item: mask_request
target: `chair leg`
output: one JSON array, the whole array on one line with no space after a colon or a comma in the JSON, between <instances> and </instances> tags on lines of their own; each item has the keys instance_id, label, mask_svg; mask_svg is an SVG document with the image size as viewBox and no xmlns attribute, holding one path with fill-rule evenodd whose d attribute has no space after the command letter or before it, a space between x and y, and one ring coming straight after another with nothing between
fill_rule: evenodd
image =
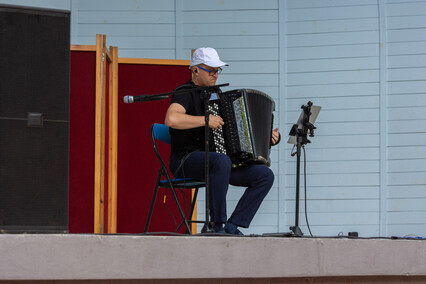
<instances>
[{"instance_id":1,"label":"chair leg","mask_svg":"<svg viewBox=\"0 0 426 284\"><path fill-rule=\"evenodd\" d=\"M149 227L153 211L158 190L158 185L159 181L157 178L157 182L154 191L148 215L146 222L144 233L148 232Z\"/></svg>"},{"instance_id":2,"label":"chair leg","mask_svg":"<svg viewBox=\"0 0 426 284\"><path fill-rule=\"evenodd\" d=\"M175 200L176 204L177 204L179 212L182 218L186 228L187 232L189 232L190 236L192 233L189 224L188 220L187 220L185 215L183 211L177 196L174 188L172 187L171 186L171 191ZM179 225L178 229L180 227Z\"/></svg>"},{"instance_id":3,"label":"chair leg","mask_svg":"<svg viewBox=\"0 0 426 284\"><path fill-rule=\"evenodd\" d=\"M194 194L192 198L193 199L191 203L191 206L189 216L190 216L189 220L192 221L193 211L194 213L195 206L197 199L198 192L198 188L195 188Z\"/></svg>"}]
</instances>

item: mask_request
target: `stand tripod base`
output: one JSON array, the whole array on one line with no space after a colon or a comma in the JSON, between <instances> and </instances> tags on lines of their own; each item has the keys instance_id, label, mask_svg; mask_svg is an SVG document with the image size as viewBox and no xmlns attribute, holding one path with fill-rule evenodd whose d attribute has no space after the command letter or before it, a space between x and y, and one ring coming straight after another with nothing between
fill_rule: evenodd
<instances>
[{"instance_id":1,"label":"stand tripod base","mask_svg":"<svg viewBox=\"0 0 426 284\"><path fill-rule=\"evenodd\" d=\"M211 223L212 222L207 222L209 223L205 223L201 230L201 233L214 233L213 227Z\"/></svg>"},{"instance_id":2,"label":"stand tripod base","mask_svg":"<svg viewBox=\"0 0 426 284\"><path fill-rule=\"evenodd\" d=\"M263 236L274 237L301 237L304 235L299 227L300 226L291 226L290 228L291 232L281 233L267 233L263 234Z\"/></svg>"},{"instance_id":3,"label":"stand tripod base","mask_svg":"<svg viewBox=\"0 0 426 284\"><path fill-rule=\"evenodd\" d=\"M303 235L303 234L299 226L292 226L291 228L290 226L290 230L293 232L291 232L292 236L297 237L302 237Z\"/></svg>"}]
</instances>

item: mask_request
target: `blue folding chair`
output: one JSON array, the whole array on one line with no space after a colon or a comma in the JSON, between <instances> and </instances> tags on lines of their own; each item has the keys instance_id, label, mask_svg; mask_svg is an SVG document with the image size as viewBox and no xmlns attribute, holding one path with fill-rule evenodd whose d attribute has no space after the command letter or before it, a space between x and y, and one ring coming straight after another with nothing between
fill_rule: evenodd
<instances>
[{"instance_id":1,"label":"blue folding chair","mask_svg":"<svg viewBox=\"0 0 426 284\"><path fill-rule=\"evenodd\" d=\"M163 124L153 124L151 127L151 135L154 151L160 163L160 167L158 172L157 179L145 227L145 233L148 232L156 198L159 188L163 188L170 189L179 211L182 221L177 227L176 231L184 224L186 228L186 233L192 234L190 226L190 223L205 223L205 221L200 221L192 220L192 218L197 198L199 188L205 187L205 182L189 178L171 178L163 159L161 156L157 146L157 140L159 140L170 145L171 139L169 132L169 127ZM177 196L176 189L195 189L188 217L184 212Z\"/></svg>"}]
</instances>

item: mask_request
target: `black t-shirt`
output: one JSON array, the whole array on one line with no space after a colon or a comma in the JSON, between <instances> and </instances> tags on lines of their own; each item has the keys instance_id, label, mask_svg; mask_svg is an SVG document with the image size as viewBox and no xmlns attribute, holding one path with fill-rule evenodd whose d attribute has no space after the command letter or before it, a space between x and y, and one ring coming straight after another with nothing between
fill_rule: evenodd
<instances>
[{"instance_id":1,"label":"black t-shirt","mask_svg":"<svg viewBox=\"0 0 426 284\"><path fill-rule=\"evenodd\" d=\"M170 128L171 140L171 155L180 154L186 155L188 153L199 150L204 151L205 147L204 146L204 130L205 132L204 126L190 129L181 130ZM171 103L177 103L181 105L185 108L186 114L196 116L204 116L204 102L201 96L201 91L199 90L194 91L198 86L193 83L191 79L189 81L175 89L175 91L189 90L188 92L172 96Z\"/></svg>"}]
</instances>

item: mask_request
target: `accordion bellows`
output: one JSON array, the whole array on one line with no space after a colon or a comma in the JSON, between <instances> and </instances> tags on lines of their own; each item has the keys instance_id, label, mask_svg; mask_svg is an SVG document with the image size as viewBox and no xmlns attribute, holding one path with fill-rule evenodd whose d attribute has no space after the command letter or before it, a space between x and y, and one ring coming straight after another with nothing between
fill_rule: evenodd
<instances>
[{"instance_id":1,"label":"accordion bellows","mask_svg":"<svg viewBox=\"0 0 426 284\"><path fill-rule=\"evenodd\" d=\"M238 89L220 93L218 99L211 100L209 104L209 110L211 114L221 116L225 123L221 129L217 130L212 130L210 142L211 147L211 151L227 154L231 159L234 166L240 166L250 162L260 163L270 166L270 161L269 157L271 144L271 136L273 124L273 113L275 106L273 99L261 91L249 89Z\"/></svg>"}]
</instances>

